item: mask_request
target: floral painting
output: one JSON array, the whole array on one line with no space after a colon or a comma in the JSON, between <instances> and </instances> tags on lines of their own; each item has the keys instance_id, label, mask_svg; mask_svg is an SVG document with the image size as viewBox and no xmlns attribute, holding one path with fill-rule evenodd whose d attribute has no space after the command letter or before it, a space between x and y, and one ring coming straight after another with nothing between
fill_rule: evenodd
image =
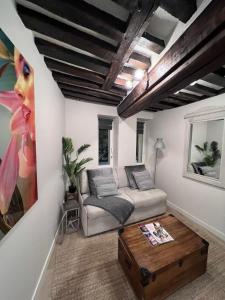
<instances>
[{"instance_id":1,"label":"floral painting","mask_svg":"<svg viewBox=\"0 0 225 300\"><path fill-rule=\"evenodd\" d=\"M33 69L19 50L16 48L0 28L0 239L15 225L32 206L37 200L36 151L35 124L34 85L34 74Z\"/></svg>"}]
</instances>

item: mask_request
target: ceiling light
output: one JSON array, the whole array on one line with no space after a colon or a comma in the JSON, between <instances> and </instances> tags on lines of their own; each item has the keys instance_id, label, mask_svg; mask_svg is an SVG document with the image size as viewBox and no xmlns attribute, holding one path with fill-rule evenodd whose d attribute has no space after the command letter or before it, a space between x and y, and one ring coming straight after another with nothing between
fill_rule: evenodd
<instances>
[{"instance_id":1,"label":"ceiling light","mask_svg":"<svg viewBox=\"0 0 225 300\"><path fill-rule=\"evenodd\" d=\"M179 91L178 91L176 92L175 93L175 94L179 94Z\"/></svg>"},{"instance_id":2,"label":"ceiling light","mask_svg":"<svg viewBox=\"0 0 225 300\"><path fill-rule=\"evenodd\" d=\"M141 69L137 69L134 74L134 78L137 80L141 80L144 76L145 71Z\"/></svg>"},{"instance_id":3,"label":"ceiling light","mask_svg":"<svg viewBox=\"0 0 225 300\"><path fill-rule=\"evenodd\" d=\"M129 90L133 88L133 82L129 80L127 80L125 85L128 90Z\"/></svg>"},{"instance_id":4,"label":"ceiling light","mask_svg":"<svg viewBox=\"0 0 225 300\"><path fill-rule=\"evenodd\" d=\"M196 81L195 81L190 84L192 86L193 86L198 82Z\"/></svg>"}]
</instances>

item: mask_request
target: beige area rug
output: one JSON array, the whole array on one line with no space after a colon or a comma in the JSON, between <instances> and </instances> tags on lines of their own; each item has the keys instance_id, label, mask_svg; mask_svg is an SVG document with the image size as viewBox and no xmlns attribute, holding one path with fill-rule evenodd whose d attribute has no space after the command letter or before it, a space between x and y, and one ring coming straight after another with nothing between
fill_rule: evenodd
<instances>
[{"instance_id":1,"label":"beige area rug","mask_svg":"<svg viewBox=\"0 0 225 300\"><path fill-rule=\"evenodd\" d=\"M117 231L107 233L88 238L84 238L81 232L65 236L64 241L62 245L56 245L54 257L53 275L51 285L51 299L60 300L135 300L136 298L117 260ZM175 300L189 300L193 299L198 300L208 299L213 300L225 300L225 245L206 231L188 221L179 215L179 218L185 223L208 240L210 244L208 262L208 268L206 273L191 283L181 289L166 299Z\"/></svg>"}]
</instances>

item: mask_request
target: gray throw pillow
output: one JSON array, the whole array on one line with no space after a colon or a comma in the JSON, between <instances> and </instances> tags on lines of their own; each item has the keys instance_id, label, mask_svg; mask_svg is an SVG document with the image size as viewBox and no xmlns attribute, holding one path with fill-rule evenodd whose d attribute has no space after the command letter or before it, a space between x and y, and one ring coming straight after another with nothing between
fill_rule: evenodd
<instances>
[{"instance_id":1,"label":"gray throw pillow","mask_svg":"<svg viewBox=\"0 0 225 300\"><path fill-rule=\"evenodd\" d=\"M144 170L146 171L134 172L132 173L134 177L136 183L138 187L138 189L142 191L147 190L154 188L154 183L152 179L148 170Z\"/></svg>"},{"instance_id":2,"label":"gray throw pillow","mask_svg":"<svg viewBox=\"0 0 225 300\"><path fill-rule=\"evenodd\" d=\"M91 169L87 170L88 183L89 187L90 194L93 195L97 196L97 193L96 188L94 183L93 178L98 176L107 177L111 177L113 176L113 172L112 168L108 167L103 167L105 168Z\"/></svg>"},{"instance_id":3,"label":"gray throw pillow","mask_svg":"<svg viewBox=\"0 0 225 300\"><path fill-rule=\"evenodd\" d=\"M102 198L100 197L104 197L116 195L118 194L117 186L115 180L113 176L104 177L100 176L97 176L93 178L97 194L97 197Z\"/></svg>"},{"instance_id":4,"label":"gray throw pillow","mask_svg":"<svg viewBox=\"0 0 225 300\"><path fill-rule=\"evenodd\" d=\"M132 166L125 166L125 169L128 181L129 187L133 189L137 189L138 188L133 176L132 172L137 172L146 170L145 165L134 165Z\"/></svg>"}]
</instances>

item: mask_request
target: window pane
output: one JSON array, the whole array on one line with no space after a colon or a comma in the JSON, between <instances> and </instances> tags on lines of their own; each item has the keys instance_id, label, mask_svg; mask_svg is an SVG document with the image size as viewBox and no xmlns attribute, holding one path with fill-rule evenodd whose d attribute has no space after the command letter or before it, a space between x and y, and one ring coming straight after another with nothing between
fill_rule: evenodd
<instances>
[{"instance_id":1,"label":"window pane","mask_svg":"<svg viewBox=\"0 0 225 300\"><path fill-rule=\"evenodd\" d=\"M109 164L110 162L109 154L110 152L110 138L109 140L110 134L110 130L106 129L99 129L99 164Z\"/></svg>"},{"instance_id":2,"label":"window pane","mask_svg":"<svg viewBox=\"0 0 225 300\"><path fill-rule=\"evenodd\" d=\"M139 163L141 163L143 159L143 149L144 133L144 123L142 122L137 122L137 127L136 144L136 161Z\"/></svg>"},{"instance_id":3,"label":"window pane","mask_svg":"<svg viewBox=\"0 0 225 300\"><path fill-rule=\"evenodd\" d=\"M200 175L211 177L215 179L219 179L220 177L221 158L223 138L224 120L220 119L219 120L215 120L196 122L191 125L190 140L189 151L189 155L188 170L193 173Z\"/></svg>"}]
</instances>

